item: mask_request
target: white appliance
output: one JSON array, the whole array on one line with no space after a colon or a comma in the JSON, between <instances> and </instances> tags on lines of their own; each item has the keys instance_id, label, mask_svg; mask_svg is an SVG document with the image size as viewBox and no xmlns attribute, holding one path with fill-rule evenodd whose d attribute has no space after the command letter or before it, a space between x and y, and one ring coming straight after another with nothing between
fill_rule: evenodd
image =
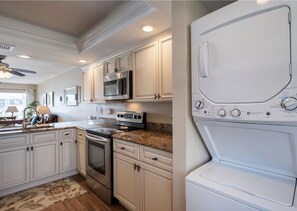
<instances>
[{"instance_id":1,"label":"white appliance","mask_svg":"<svg viewBox=\"0 0 297 211\"><path fill-rule=\"evenodd\" d=\"M186 201L187 211L240 211L261 210L290 211L297 210L297 194L296 189L297 165L297 2L291 1L238 1L199 19L192 24L192 114L197 127L212 157L211 161L190 173L186 178Z\"/></svg>"}]
</instances>

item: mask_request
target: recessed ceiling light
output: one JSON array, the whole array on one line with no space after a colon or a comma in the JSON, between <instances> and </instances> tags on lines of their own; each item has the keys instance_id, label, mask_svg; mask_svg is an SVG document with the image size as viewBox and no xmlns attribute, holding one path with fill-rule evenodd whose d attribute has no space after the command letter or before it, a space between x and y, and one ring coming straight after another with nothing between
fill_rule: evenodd
<instances>
[{"instance_id":1,"label":"recessed ceiling light","mask_svg":"<svg viewBox=\"0 0 297 211\"><path fill-rule=\"evenodd\" d=\"M146 25L142 27L142 30L145 32L151 32L155 29L153 27L149 25Z\"/></svg>"},{"instance_id":2,"label":"recessed ceiling light","mask_svg":"<svg viewBox=\"0 0 297 211\"><path fill-rule=\"evenodd\" d=\"M22 58L28 59L32 57L31 56L25 55L17 55L17 57Z\"/></svg>"},{"instance_id":3,"label":"recessed ceiling light","mask_svg":"<svg viewBox=\"0 0 297 211\"><path fill-rule=\"evenodd\" d=\"M87 61L82 59L77 61L81 62L79 63L87 63Z\"/></svg>"}]
</instances>

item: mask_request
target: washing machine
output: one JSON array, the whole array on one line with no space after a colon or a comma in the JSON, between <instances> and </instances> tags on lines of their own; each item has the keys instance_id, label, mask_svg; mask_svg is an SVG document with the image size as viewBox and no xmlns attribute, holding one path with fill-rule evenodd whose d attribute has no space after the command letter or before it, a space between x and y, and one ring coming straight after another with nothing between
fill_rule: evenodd
<instances>
[{"instance_id":1,"label":"washing machine","mask_svg":"<svg viewBox=\"0 0 297 211\"><path fill-rule=\"evenodd\" d=\"M204 142L211 155L212 160L190 173L186 178L186 205L187 211L240 211L263 210L288 211L297 210L296 180L297 176L297 1L261 1L238 1L203 17L193 22L191 26L192 66L192 112L193 118Z\"/></svg>"}]
</instances>

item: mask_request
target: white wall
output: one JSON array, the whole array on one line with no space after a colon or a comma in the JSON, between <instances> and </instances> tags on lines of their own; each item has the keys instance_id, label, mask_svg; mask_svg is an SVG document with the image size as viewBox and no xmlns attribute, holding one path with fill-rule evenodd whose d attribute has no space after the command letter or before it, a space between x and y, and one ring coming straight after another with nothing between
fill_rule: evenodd
<instances>
[{"instance_id":1,"label":"white wall","mask_svg":"<svg viewBox=\"0 0 297 211\"><path fill-rule=\"evenodd\" d=\"M185 204L185 176L191 171L209 160L209 155L197 130L192 119L191 112L191 69L190 64L191 60L190 45L190 23L207 13L206 8L198 1L172 1L172 26L173 48L173 211L183 211L186 209Z\"/></svg>"},{"instance_id":2,"label":"white wall","mask_svg":"<svg viewBox=\"0 0 297 211\"><path fill-rule=\"evenodd\" d=\"M62 96L64 101L64 89L69 87L76 86L82 86L83 78L82 71L78 68L69 71L65 72L58 76L38 85L37 88L37 93L38 99L42 94L50 92L54 92L54 107L50 107L51 112L57 114L59 117L59 121L70 121L87 120L89 115L98 116L102 110L102 108L110 108L114 113L118 111L143 111L147 112L147 122L154 122L172 124L171 116L172 117L172 102L160 103L129 103L125 102L102 104L97 104L81 103L77 106L65 106L64 103L59 101L60 96Z\"/></svg>"}]
</instances>

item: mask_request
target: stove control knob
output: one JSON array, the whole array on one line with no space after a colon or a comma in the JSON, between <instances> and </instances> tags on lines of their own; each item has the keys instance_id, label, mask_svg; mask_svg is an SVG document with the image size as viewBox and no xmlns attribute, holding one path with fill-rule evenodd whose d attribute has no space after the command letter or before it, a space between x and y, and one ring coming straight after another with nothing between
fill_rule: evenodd
<instances>
[{"instance_id":1,"label":"stove control knob","mask_svg":"<svg viewBox=\"0 0 297 211\"><path fill-rule=\"evenodd\" d=\"M226 115L226 111L224 109L220 109L219 111L218 109L218 115L222 117L225 117Z\"/></svg>"},{"instance_id":2,"label":"stove control knob","mask_svg":"<svg viewBox=\"0 0 297 211\"><path fill-rule=\"evenodd\" d=\"M281 107L285 109L286 110L291 111L296 109L297 107L297 99L294 97L286 97L282 99L281 103Z\"/></svg>"},{"instance_id":3,"label":"stove control knob","mask_svg":"<svg viewBox=\"0 0 297 211\"><path fill-rule=\"evenodd\" d=\"M234 109L231 111L231 115L234 117L239 117L241 115L241 111L238 109Z\"/></svg>"},{"instance_id":4,"label":"stove control knob","mask_svg":"<svg viewBox=\"0 0 297 211\"><path fill-rule=\"evenodd\" d=\"M196 109L201 110L204 106L204 105L203 101L197 100L195 103L195 105Z\"/></svg>"}]
</instances>

